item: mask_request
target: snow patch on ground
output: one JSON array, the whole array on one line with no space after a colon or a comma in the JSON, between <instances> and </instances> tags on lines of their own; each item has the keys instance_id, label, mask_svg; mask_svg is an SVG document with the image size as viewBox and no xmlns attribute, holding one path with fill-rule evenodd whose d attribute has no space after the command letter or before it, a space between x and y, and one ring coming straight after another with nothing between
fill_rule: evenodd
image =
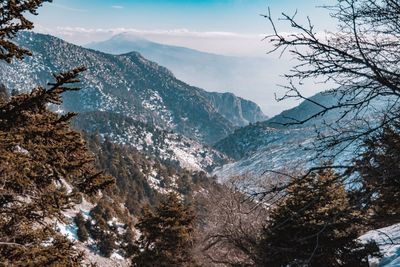
<instances>
[{"instance_id":1,"label":"snow patch on ground","mask_svg":"<svg viewBox=\"0 0 400 267\"><path fill-rule=\"evenodd\" d=\"M216 166L228 161L228 157L221 153L207 146L203 145L198 142L178 134L169 131L165 131L157 127L153 128L139 123L138 124L126 125L108 125L109 128L99 133L103 138L107 137L116 143L129 145L134 147L141 152L154 156L155 155L161 160L165 160L169 162L176 162L183 168L194 171L200 171L209 172ZM119 134L114 134L117 130Z\"/></svg>"},{"instance_id":2,"label":"snow patch on ground","mask_svg":"<svg viewBox=\"0 0 400 267\"><path fill-rule=\"evenodd\" d=\"M374 240L378 244L383 255L383 259L371 259L371 266L388 267L400 267L400 224L396 224L391 226L371 231L360 237L360 240L367 242L367 241Z\"/></svg>"},{"instance_id":3,"label":"snow patch on ground","mask_svg":"<svg viewBox=\"0 0 400 267\"><path fill-rule=\"evenodd\" d=\"M197 158L193 155L182 149L178 147L173 147L173 151L178 160L181 164L181 167L197 171L201 171L203 169L202 168L199 164L199 162Z\"/></svg>"},{"instance_id":4,"label":"snow patch on ground","mask_svg":"<svg viewBox=\"0 0 400 267\"><path fill-rule=\"evenodd\" d=\"M55 229L70 240L71 241L78 241L77 232L77 227L75 223L74 222L74 218L77 214L81 212L85 218L86 219L90 217L89 214L90 211L95 205L89 202L84 198L83 198L81 203L78 204L74 206L74 208L68 210L62 213L65 217L66 222L56 221L55 225ZM70 186L65 180L61 182L68 188L71 188L71 184Z\"/></svg>"},{"instance_id":5,"label":"snow patch on ground","mask_svg":"<svg viewBox=\"0 0 400 267\"><path fill-rule=\"evenodd\" d=\"M73 242L78 240L77 231L78 230L77 227L74 223L68 224L67 224L57 221L56 226L57 231L67 238L69 240Z\"/></svg>"},{"instance_id":6,"label":"snow patch on ground","mask_svg":"<svg viewBox=\"0 0 400 267\"><path fill-rule=\"evenodd\" d=\"M76 246L79 250L83 251L85 255L85 263L96 263L96 266L103 267L126 267L130 266L130 260L123 258L120 254L116 253L113 253L110 258L107 258L95 253L89 248L83 244L81 243L77 243Z\"/></svg>"}]
</instances>

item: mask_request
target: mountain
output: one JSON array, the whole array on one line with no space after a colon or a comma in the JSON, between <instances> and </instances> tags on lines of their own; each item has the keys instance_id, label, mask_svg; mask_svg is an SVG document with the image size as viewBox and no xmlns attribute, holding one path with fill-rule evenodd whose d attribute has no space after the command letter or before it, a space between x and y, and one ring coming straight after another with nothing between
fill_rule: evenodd
<instances>
[{"instance_id":1,"label":"mountain","mask_svg":"<svg viewBox=\"0 0 400 267\"><path fill-rule=\"evenodd\" d=\"M328 131L325 127L325 123L333 123L343 115L343 109L335 109L302 124L289 124L308 119L312 115L316 114L323 109L313 101L329 108L337 104L337 102L344 97L327 91L317 94L310 98L310 101L305 100L296 107L282 112L282 113L266 121L257 123L238 129L232 134L216 143L213 147L236 160L236 161L217 168L213 173L222 179L225 180L235 176L244 176L248 175L258 177L265 175L269 170L302 169L309 167L313 164L318 164L321 162L315 162L316 153L312 145L316 141L317 131L321 132ZM370 123L376 122L376 117L383 113L378 111L385 108L389 102L377 99L371 103L371 106L362 112L365 119L368 115ZM354 149L358 144L355 142L344 150L335 160L342 162L349 160L354 156ZM344 119L348 118L355 113L350 113ZM334 153L333 148L326 153Z\"/></svg>"},{"instance_id":2,"label":"mountain","mask_svg":"<svg viewBox=\"0 0 400 267\"><path fill-rule=\"evenodd\" d=\"M218 150L228 155L236 160L235 162L226 164L215 169L213 174L219 177L220 181L227 181L231 178L241 176L250 178L256 185L265 174L268 174L268 170L281 171L288 168L294 170L297 168L303 169L315 157L315 152L308 149L310 144L313 142L316 134L314 127L295 128L287 129L270 127L264 123L258 123L238 130L231 135L217 143L214 147Z\"/></svg>"},{"instance_id":3,"label":"mountain","mask_svg":"<svg viewBox=\"0 0 400 267\"><path fill-rule=\"evenodd\" d=\"M160 160L169 160L182 167L194 170L210 171L214 167L228 161L227 157L207 146L225 137L237 127L243 124L249 111L247 107L259 109L254 103L240 99L231 94L209 93L202 89L191 86L175 78L169 70L143 58L140 54L134 52L119 56L115 56L73 45L52 36L32 33L22 33L15 41L33 52L33 56L20 61L14 61L11 65L0 63L0 82L8 88L16 88L20 91L29 91L36 85L44 85L53 80L51 74L71 69L77 66L84 66L88 69L83 74L79 86L83 90L64 94L62 107L57 108L59 112L78 112L77 128L92 133L100 133L118 143L130 144L145 153L158 155ZM116 125L117 120L122 125Z\"/></svg>"},{"instance_id":4,"label":"mountain","mask_svg":"<svg viewBox=\"0 0 400 267\"><path fill-rule=\"evenodd\" d=\"M90 50L64 42L60 39L45 35L26 33L19 36L16 40L19 44L31 50L34 56L27 59L21 63L17 62L11 65L2 64L1 69L2 74L1 80L7 87L12 85L23 90L30 90L33 84L44 84L51 80L51 73L67 70L77 66L85 66L88 70L83 74L81 86L82 90L75 94L65 94L62 108L66 111L86 112L103 111L121 113L129 117L192 136L199 140L211 142L223 137L233 129L234 125L227 120L199 93L200 89L192 87L178 80L166 69L145 59L139 53L132 53L121 56L114 56ZM19 75L13 75L16 71ZM11 80L10 77L18 77Z\"/></svg>"},{"instance_id":5,"label":"mountain","mask_svg":"<svg viewBox=\"0 0 400 267\"><path fill-rule=\"evenodd\" d=\"M211 172L215 167L220 166L230 161L226 155L196 141L184 136L152 126L117 113L103 112L99 111L95 112L84 112L74 119L72 126L89 133L98 134L117 144L126 145L133 147L141 153L150 157L155 158L166 164L180 168L195 171Z\"/></svg>"},{"instance_id":6,"label":"mountain","mask_svg":"<svg viewBox=\"0 0 400 267\"><path fill-rule=\"evenodd\" d=\"M117 113L164 129L171 130L201 142L211 144L228 135L236 127L264 118L258 106L253 103L236 97L230 94L209 93L202 89L191 86L175 78L169 70L146 59L136 52L115 56L73 45L52 36L32 33L23 33L17 37L16 42L32 51L34 56L27 58L21 62L15 62L11 65L0 64L1 75L0 82L11 88L18 88L22 91L32 90L32 85L39 84L45 84L52 79L50 73L67 70L77 66L84 66L88 69L83 75L81 84L82 90L75 94L65 94L62 110L81 112L105 111Z\"/></svg>"},{"instance_id":7,"label":"mountain","mask_svg":"<svg viewBox=\"0 0 400 267\"><path fill-rule=\"evenodd\" d=\"M97 43L93 43L86 45L86 47L103 52L116 55L129 53L133 51L139 52L143 56L168 68L180 79L191 84L205 88L215 90L229 90L233 88L247 88L256 74L252 72L252 79L248 79L246 83L238 83L238 79L242 79L241 75L247 76L245 70L250 70L259 69L261 66L254 66L250 67L249 63L258 65L260 64L269 69L270 65L263 60L257 59L247 59L223 56L199 51L183 47L173 46L156 43L133 35L125 34L119 34L106 41ZM256 104L250 101L245 100L230 93L208 93L206 96L217 106L219 110L236 124L240 126L244 126L250 123L266 120L267 118ZM234 108L236 112L234 114L230 108Z\"/></svg>"},{"instance_id":8,"label":"mountain","mask_svg":"<svg viewBox=\"0 0 400 267\"><path fill-rule=\"evenodd\" d=\"M266 120L268 117L264 115L259 106L253 102L236 96L232 93L225 93L207 92L204 95L213 105L221 115L222 115L236 126L247 126L248 124Z\"/></svg>"},{"instance_id":9,"label":"mountain","mask_svg":"<svg viewBox=\"0 0 400 267\"><path fill-rule=\"evenodd\" d=\"M79 115L73 121L74 127L84 131L87 147L92 151L83 157L79 151L84 143L80 137L65 129L63 116L58 120L54 113L47 117L42 114L45 107L40 105L32 112L24 110L24 118L44 118L45 123L51 118L63 125L55 129L58 135L36 134L34 130L21 134L35 137L29 148L41 148L52 153L59 138L65 138L64 144L71 144L63 150L61 145L56 154L64 153L70 157L55 157L61 159L79 157L73 162L58 161L43 163L22 146L26 138L17 138L19 143L11 143L11 153L18 153L17 158L23 158L28 163L34 159L45 169L64 170L57 173L52 183L31 183L18 200L18 205L24 202L29 205L32 199L22 197L31 187L45 185L58 192L57 196L66 196L71 205L61 204L60 213L48 220L43 219L44 224L48 223L49 231L53 228L73 242L73 246L84 253L85 264L104 266L130 266L130 259L135 248L133 242L140 237L134 226L137 221L134 216L141 213L143 205L147 203L154 205L165 193L174 192L189 199L198 192L203 192L214 184L213 178L204 173L227 161L227 157L200 142L222 137L236 126L218 112L214 104L205 97L206 92L179 81L166 69L148 61L135 52L122 56L113 56L71 45L59 39L49 36L25 33L19 36L17 42L32 51L35 56L10 65L0 64L0 81L8 88L20 91L28 91L39 85L53 80L49 74L81 65L88 67L81 82L82 90L63 95L64 104L58 109L54 106L49 107L56 112L78 111ZM104 171L115 178L117 185L97 194L98 176ZM79 195L91 184L97 190L89 197ZM85 165L92 161L92 155L99 171ZM43 247L52 246L53 238L44 242ZM82 184L74 180L76 175L82 177ZM9 97L0 86L4 97L3 101ZM64 162L66 167L55 168ZM35 147L35 140L43 141Z\"/></svg>"},{"instance_id":10,"label":"mountain","mask_svg":"<svg viewBox=\"0 0 400 267\"><path fill-rule=\"evenodd\" d=\"M243 96L259 103L263 103L262 110L271 110L271 107L266 104L271 102L272 94L266 91L276 87L277 82L276 78L287 70L289 63L283 60L269 58L262 54L258 57L240 57L219 55L182 47L162 44L150 41L132 34L126 33L113 36L111 39L101 42L87 44L86 47L112 54L122 54L134 51L140 52L143 56L164 66L171 70L177 78L196 86L218 92L224 92L228 91L240 96ZM262 119L251 120L247 118L248 122L253 122L267 119L257 110L258 117L261 114ZM251 113L256 114L254 109Z\"/></svg>"},{"instance_id":11,"label":"mountain","mask_svg":"<svg viewBox=\"0 0 400 267\"><path fill-rule=\"evenodd\" d=\"M328 91L315 94L314 96L310 97L310 101L306 100L302 102L297 106L293 108L286 110L275 116L267 120L266 124L272 127L279 128L292 128L301 127L320 124L325 120L326 121L332 120L338 116L338 110L330 112L328 112L322 116L317 117L310 121L306 122L300 126L295 124L296 125L284 125L287 124L296 123L296 122L305 120L324 109L320 106L321 105L328 108L337 105L341 96ZM316 103L320 104L319 105L315 104Z\"/></svg>"},{"instance_id":12,"label":"mountain","mask_svg":"<svg viewBox=\"0 0 400 267\"><path fill-rule=\"evenodd\" d=\"M286 110L270 119L263 122L256 123L236 130L234 133L216 143L214 147L218 149L233 158L239 160L256 152L268 148L273 145L278 146L284 146L286 142L296 142L300 143L304 138L308 139L309 136L315 133L313 130L314 125L321 124L323 120L329 120L338 116L335 112L331 112L322 117L316 118L301 125L284 125L287 123L292 123L306 119L322 110L321 107L309 101L304 101L292 109ZM331 94L325 93L320 93L310 98L313 101L329 107L337 104L337 98Z\"/></svg>"}]
</instances>

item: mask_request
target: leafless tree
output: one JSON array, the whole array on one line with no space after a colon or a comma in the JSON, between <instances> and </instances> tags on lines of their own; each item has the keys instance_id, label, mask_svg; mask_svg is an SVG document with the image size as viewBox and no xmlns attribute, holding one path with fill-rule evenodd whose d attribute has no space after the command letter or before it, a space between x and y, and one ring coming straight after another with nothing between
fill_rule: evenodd
<instances>
[{"instance_id":1,"label":"leafless tree","mask_svg":"<svg viewBox=\"0 0 400 267\"><path fill-rule=\"evenodd\" d=\"M335 5L322 7L329 11L332 18L337 19L337 32L318 32L309 17L304 25L299 22L296 14L291 16L283 13L281 19L289 23L294 33L283 33L278 29L270 11L265 16L272 26L273 33L265 38L274 46L269 52L289 53L298 63L285 76L289 82L284 86L286 93L279 100L297 98L310 102L317 107L315 113L305 118L288 118L282 123L286 126L304 125L315 121L320 124L314 148L321 160L329 160L321 166L311 168L303 174L295 176L288 176L288 182L273 190L286 192L288 188L307 179L315 170L331 168L339 172L335 181L343 184L349 193L350 210L366 211L365 221L372 228L370 207L376 208L375 204L368 203L368 196L372 195L377 199L377 190L383 196L378 199L384 203L378 209L384 207L395 215L398 208L392 202L392 196L398 193L397 181L395 175L397 164L396 158L399 154L393 141L393 135L397 135L400 112L400 70L398 66L400 58L400 0L337 0ZM335 99L327 105L305 96L302 92L302 86L306 80L322 81L327 84L334 84L327 93ZM335 164L334 157L348 150L353 158L344 164ZM390 128L394 134L390 136L388 150L376 140L387 140L381 138L381 133ZM270 195L272 190L268 190L259 192L257 196ZM381 185L386 176L388 181L386 186ZM358 181L358 188L348 189ZM285 215L285 220L290 220L291 215ZM384 197L390 197L388 202ZM328 115L335 113L333 117Z\"/></svg>"},{"instance_id":2,"label":"leafless tree","mask_svg":"<svg viewBox=\"0 0 400 267\"><path fill-rule=\"evenodd\" d=\"M323 6L338 23L338 30L334 32L318 32L309 18L305 25L299 23L295 15L291 16L283 13L281 19L288 22L293 29L293 33L288 34L282 33L278 30L270 11L265 16L272 25L273 33L265 38L274 46L270 53L278 51L292 55L299 63L285 76L290 82L284 86L287 90L284 96L278 99L299 98L313 103L320 109L311 116L301 120L291 119L287 124L303 124L335 110L341 114L334 121L324 123L324 131L320 132L318 138L319 142L316 148L321 156L327 151L331 152L335 149L335 155L354 145L358 140L363 139L391 123L399 117L400 77L400 70L398 66L400 58L400 0L338 0L334 6ZM304 96L301 91L301 84L308 79L333 83L335 88L330 88L329 93L336 96L337 101L331 105L324 105Z\"/></svg>"},{"instance_id":3,"label":"leafless tree","mask_svg":"<svg viewBox=\"0 0 400 267\"><path fill-rule=\"evenodd\" d=\"M255 266L257 255L256 251L259 239L267 212L267 208L252 201L241 193L225 187L213 190L202 197L205 208L204 224L199 233L198 242L196 253L200 258L199 262L206 266Z\"/></svg>"}]
</instances>

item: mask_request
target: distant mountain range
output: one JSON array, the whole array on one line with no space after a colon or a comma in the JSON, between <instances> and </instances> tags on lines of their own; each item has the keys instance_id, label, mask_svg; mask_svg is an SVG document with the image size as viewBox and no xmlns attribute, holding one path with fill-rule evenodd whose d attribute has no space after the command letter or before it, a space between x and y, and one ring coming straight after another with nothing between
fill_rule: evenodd
<instances>
[{"instance_id":1,"label":"distant mountain range","mask_svg":"<svg viewBox=\"0 0 400 267\"><path fill-rule=\"evenodd\" d=\"M33 52L33 57L29 57L22 61L15 61L12 65L0 64L0 82L9 88L17 88L21 91L27 91L38 85L44 85L53 79L50 74L71 69L77 66L84 66L88 69L82 76L81 91L65 94L61 110L79 112L83 117L85 113L101 112L106 113L115 113L128 119L146 124L152 129L175 132L201 144L212 144L232 133L235 128L267 118L255 103L240 98L230 93L211 93L197 87L191 86L179 80L167 69L153 62L146 59L137 52L133 52L117 56L95 51L74 45L52 36L32 33L22 33L14 40ZM93 127L88 126L91 130L96 131ZM112 133L108 128L108 135Z\"/></svg>"},{"instance_id":2,"label":"distant mountain range","mask_svg":"<svg viewBox=\"0 0 400 267\"><path fill-rule=\"evenodd\" d=\"M80 65L86 66L88 70L82 76L82 91L66 94L60 111L75 111L80 113L74 124L76 128L108 137L114 142L132 145L140 151L185 168L210 171L218 167L213 173L226 179L232 176L249 173L258 175L269 169L278 169L302 164L314 156L314 152L305 148L315 139L315 126L320 126L323 120L333 120L338 117L338 113L333 112L302 125L286 126L281 124L307 118L320 110L319 106L307 101L268 120L256 104L238 97L230 93L211 93L178 80L169 70L145 58L136 51L120 55L112 55L73 45L52 36L30 33L24 33L15 40L35 54L21 62L15 62L11 65L0 64L0 83L4 83L8 88L18 88L22 91L31 90L34 85L44 84L52 80L51 73L67 70ZM328 107L337 103L337 97L328 93L319 93L311 99ZM237 161L229 163L229 157Z\"/></svg>"},{"instance_id":3,"label":"distant mountain range","mask_svg":"<svg viewBox=\"0 0 400 267\"><path fill-rule=\"evenodd\" d=\"M109 111L121 113L136 119L160 126L208 143L212 143L226 136L236 127L264 119L265 117L257 105L230 94L211 93L199 88L191 86L175 78L169 70L157 64L146 59L136 52L115 56L87 49L70 44L60 39L51 36L31 33L24 33L18 37L16 41L33 52L34 56L10 65L3 64L0 66L2 73L0 81L6 85L14 85L22 90L30 90L32 85L44 84L51 79L51 73L57 72L79 66L85 66L88 70L82 75L82 86L83 90L75 94L66 94L63 109L80 112L95 111ZM11 75L18 71L19 75Z\"/></svg>"},{"instance_id":4,"label":"distant mountain range","mask_svg":"<svg viewBox=\"0 0 400 267\"><path fill-rule=\"evenodd\" d=\"M259 58L238 57L213 54L187 48L156 43L128 33L122 33L111 38L111 39L101 42L87 44L86 47L115 55L128 53L134 51L141 53L144 57L156 62L172 71L177 78L196 86L219 92L232 92L237 95L243 96L259 103L271 103L272 93L277 83L277 77L286 71L288 63L283 60L269 58L261 54ZM263 104L263 109L272 111L271 108Z\"/></svg>"},{"instance_id":5,"label":"distant mountain range","mask_svg":"<svg viewBox=\"0 0 400 267\"><path fill-rule=\"evenodd\" d=\"M130 144L140 151L185 168L210 171L218 167L213 173L225 178L248 173L258 175L269 169L278 169L303 164L314 156L314 152L305 148L315 139L315 126L320 127L323 120L333 120L338 117L338 112L332 112L303 125L285 126L281 124L307 118L320 110L319 106L307 101L268 120L257 105L250 101L237 97L230 93L211 93L178 80L169 70L145 58L136 51L120 55L112 55L77 46L51 36L31 33L20 34L16 41L33 52L34 56L10 65L0 64L0 83L4 83L8 88L18 88L22 91L30 90L36 85L42 85L52 80L51 73L67 70L77 66L85 65L88 69L82 76L81 91L65 94L64 103L60 111L74 111L80 114L75 121L75 127L90 132L97 133L118 143ZM314 96L313 100L326 106L334 105L338 100L333 94L321 93ZM230 157L237 161L228 163Z\"/></svg>"},{"instance_id":6,"label":"distant mountain range","mask_svg":"<svg viewBox=\"0 0 400 267\"><path fill-rule=\"evenodd\" d=\"M179 80L167 69L145 58L136 52L115 56L74 45L52 36L26 32L19 35L15 41L33 52L33 56L10 64L0 63L0 82L8 88L16 88L20 91L28 91L38 85L44 85L53 80L52 73L68 70L77 66L85 66L88 70L82 74L80 86L82 90L78 92L66 93L63 97L64 102L59 111L73 111L79 113L79 129L101 133L112 137L117 142L130 143L141 148L146 139L151 142L149 135L158 136L160 132L164 132L163 147L155 147L147 152L157 151L161 158L172 153L171 161L181 160L184 166L190 168L208 170L213 166L226 160L220 153L206 147L231 134L235 128L267 118L255 103L235 96L230 93L211 93L197 87L191 86ZM145 140L134 139L129 133L144 137L144 133L138 134L141 129L147 129ZM117 116L124 125L116 125L113 121ZM187 140L179 144L176 139ZM86 118L86 124L82 121Z\"/></svg>"}]
</instances>

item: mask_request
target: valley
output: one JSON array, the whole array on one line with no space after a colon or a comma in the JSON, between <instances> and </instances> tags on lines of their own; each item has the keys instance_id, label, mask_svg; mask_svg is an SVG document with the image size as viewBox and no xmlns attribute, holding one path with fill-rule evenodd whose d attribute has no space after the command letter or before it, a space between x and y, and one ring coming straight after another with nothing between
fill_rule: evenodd
<instances>
[{"instance_id":1,"label":"valley","mask_svg":"<svg viewBox=\"0 0 400 267\"><path fill-rule=\"evenodd\" d=\"M37 86L48 84L54 78L50 75L84 65L86 69L77 85L80 91L70 90L62 95L62 105L48 104L50 111L61 116L77 113L70 126L84 135L86 145L92 154L96 167L115 178L115 187L104 192L99 202L91 203L92 199L82 198L80 204L63 211L67 220L55 222L59 231L86 252L88 258L107 266L128 266L128 260L135 253L132 248L141 234L134 232L134 226L145 204L155 206L168 194L173 193L190 201L210 197L211 192L245 195L273 176L268 172L301 171L320 163L312 146L316 143L318 133L328 133L326 126L343 117L344 110L334 110L304 123L295 123L306 119L321 111L321 105L329 108L336 105L342 97L328 92L319 93L295 107L269 119L257 104L230 93L210 92L190 84L200 82L194 80L194 75L204 81L203 86L215 79L210 73L220 76L232 76L226 66L241 65L240 60L196 51L180 47L165 46L139 39L128 39L124 36L117 36L108 42L90 44L87 48L71 44L53 36L34 33L22 32L14 39L17 44L31 51L33 56L11 64L0 63L0 84L4 85L5 95L17 96L31 92L33 84ZM336 160L341 164L353 160L356 145L348 147ZM379 118L375 115L384 104L378 101L374 111L364 111L372 123ZM60 188L74 190L71 183L62 179ZM233 189L231 182L238 179L242 184ZM201 230L207 232L211 226L205 222ZM210 65L211 69L199 70L203 64ZM203 208L200 204L197 211L201 214ZM17 153L25 153L22 146ZM191 64L194 69L186 69Z\"/></svg>"}]
</instances>

